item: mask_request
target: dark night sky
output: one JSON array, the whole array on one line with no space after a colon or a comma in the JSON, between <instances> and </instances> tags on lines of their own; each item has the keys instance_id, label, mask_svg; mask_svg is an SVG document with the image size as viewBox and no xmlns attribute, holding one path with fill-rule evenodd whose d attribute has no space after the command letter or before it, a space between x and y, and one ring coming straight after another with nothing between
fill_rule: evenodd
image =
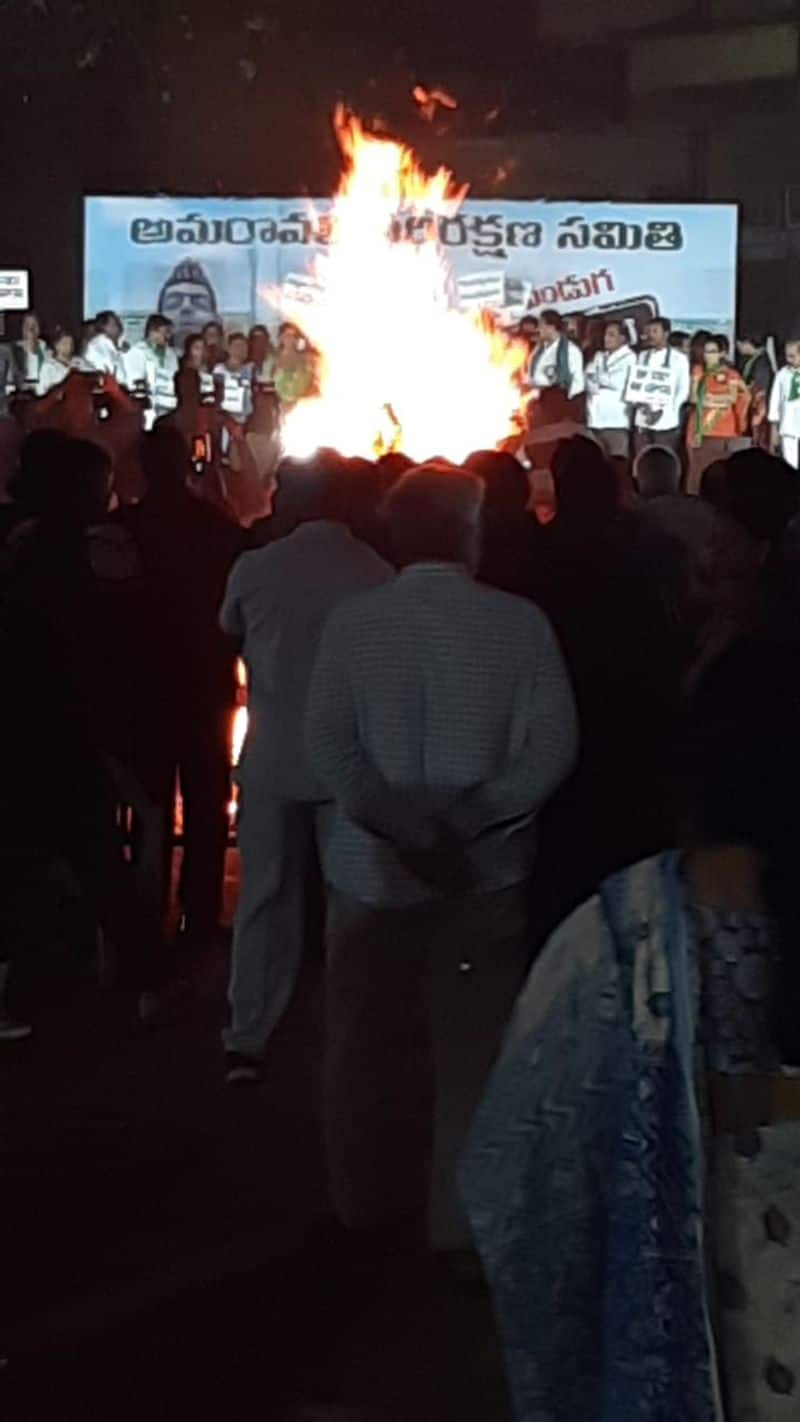
<instances>
[{"instance_id":1,"label":"dark night sky","mask_svg":"<svg viewBox=\"0 0 800 1422\"><path fill-rule=\"evenodd\" d=\"M529 19L489 21L486 4L431 5L431 1L353 0L346 7L324 0L259 4L259 0L126 0L0 0L0 26L4 73L2 108L4 133L23 133L32 158L48 151L63 157L95 187L150 187L240 190L289 189L318 184L327 167L323 139L330 106L341 95L365 113L381 113L414 138L418 122L408 96L413 82L445 83L456 91L462 106L455 125L461 129L480 123L486 108L524 109L529 73L522 37Z\"/></svg>"},{"instance_id":2,"label":"dark night sky","mask_svg":"<svg viewBox=\"0 0 800 1422\"><path fill-rule=\"evenodd\" d=\"M501 165L519 136L568 128L594 133L608 123L629 120L623 62L616 50L582 43L577 49L543 53L537 41L535 0L499 8L484 0L172 0L0 0L0 265L27 265L34 273L34 299L49 322L77 320L81 314L82 196L86 193L286 194L331 191L339 166L329 120L335 102L341 98L368 119L379 115L394 132L414 145L428 165L441 160L464 173L458 139L496 137ZM457 113L424 123L409 95L415 82L446 87L459 101ZM512 176L504 196L536 195L515 190ZM481 189L483 167L475 172L473 192Z\"/></svg>"},{"instance_id":3,"label":"dark night sky","mask_svg":"<svg viewBox=\"0 0 800 1422\"><path fill-rule=\"evenodd\" d=\"M501 17L477 0L438 6L430 0L350 0L346 6L327 0L83 0L0 0L0 105L2 208L0 215L0 265L28 265L34 270L36 303L56 319L76 319L80 285L80 197L85 192L287 193L331 189L339 166L328 123L332 106L341 97L367 117L379 115L430 158L445 158L452 138L486 131L486 113L500 108L490 131L508 136L532 123L533 6L511 7ZM447 86L459 99L459 110L442 129L423 122L412 105L410 89L416 81Z\"/></svg>"}]
</instances>

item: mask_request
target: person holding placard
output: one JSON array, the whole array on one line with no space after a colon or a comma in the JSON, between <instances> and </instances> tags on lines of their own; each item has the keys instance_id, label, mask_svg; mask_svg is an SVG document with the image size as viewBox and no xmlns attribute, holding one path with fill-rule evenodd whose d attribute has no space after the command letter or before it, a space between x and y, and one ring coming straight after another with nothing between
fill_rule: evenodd
<instances>
[{"instance_id":1,"label":"person holding placard","mask_svg":"<svg viewBox=\"0 0 800 1422\"><path fill-rule=\"evenodd\" d=\"M785 348L786 362L776 376L771 393L768 416L771 429L771 447L773 452L780 452L785 460L795 469L800 468L800 338L788 341Z\"/></svg>"},{"instance_id":2,"label":"person holding placard","mask_svg":"<svg viewBox=\"0 0 800 1422\"><path fill-rule=\"evenodd\" d=\"M155 314L149 317L146 323L144 340L136 343L127 354L125 363L127 384L131 391L147 397L149 403L144 413L145 430L151 430L157 419L174 411L177 404L175 381L178 370L178 361L174 350L168 343L170 323L166 316Z\"/></svg>"},{"instance_id":3,"label":"person holding placard","mask_svg":"<svg viewBox=\"0 0 800 1422\"><path fill-rule=\"evenodd\" d=\"M686 356L669 345L671 322L663 317L655 317L645 328L646 347L631 373L626 394L627 403L634 409L635 443L636 452L654 444L664 445L679 452L681 442L683 410L690 397L690 367Z\"/></svg>"}]
</instances>

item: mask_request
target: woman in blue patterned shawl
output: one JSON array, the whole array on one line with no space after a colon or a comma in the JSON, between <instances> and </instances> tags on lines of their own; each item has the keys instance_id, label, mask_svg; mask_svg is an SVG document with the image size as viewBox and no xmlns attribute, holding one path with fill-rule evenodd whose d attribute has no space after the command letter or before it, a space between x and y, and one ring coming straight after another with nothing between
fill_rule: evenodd
<instances>
[{"instance_id":1,"label":"woman in blue patterned shawl","mask_svg":"<svg viewBox=\"0 0 800 1422\"><path fill-rule=\"evenodd\" d=\"M692 809L686 850L662 855L614 876L556 932L532 972L474 1126L461 1178L474 1232L492 1292L518 1422L787 1422L800 1416L800 1092L781 1064L800 1063L800 904L794 883L800 858L800 670L795 653L754 641L734 648L708 670L696 691L688 719L685 763Z\"/></svg>"}]
</instances>

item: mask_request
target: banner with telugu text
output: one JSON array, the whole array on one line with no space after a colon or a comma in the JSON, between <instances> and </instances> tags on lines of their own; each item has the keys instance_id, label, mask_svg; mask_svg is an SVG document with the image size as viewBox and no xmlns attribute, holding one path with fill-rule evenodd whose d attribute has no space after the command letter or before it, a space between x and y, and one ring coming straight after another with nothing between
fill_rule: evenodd
<instances>
[{"instance_id":1,"label":"banner with telugu text","mask_svg":"<svg viewBox=\"0 0 800 1422\"><path fill-rule=\"evenodd\" d=\"M651 315L666 314L677 329L705 328L734 335L737 249L737 209L730 205L693 205L466 201L456 216L437 218L439 240L450 264L450 300L463 307L490 308L507 325L549 306L599 317L617 315L640 325ZM313 272L315 255L324 252L330 236L329 200L137 197L90 197L85 200L85 314L115 308L125 321L128 340L137 340L149 312L161 310L174 321L177 344L217 314L229 330L262 322L274 328L281 320L271 296L279 289L284 312L299 311L318 294ZM401 216L394 223L395 233L419 238L427 219Z\"/></svg>"}]
</instances>

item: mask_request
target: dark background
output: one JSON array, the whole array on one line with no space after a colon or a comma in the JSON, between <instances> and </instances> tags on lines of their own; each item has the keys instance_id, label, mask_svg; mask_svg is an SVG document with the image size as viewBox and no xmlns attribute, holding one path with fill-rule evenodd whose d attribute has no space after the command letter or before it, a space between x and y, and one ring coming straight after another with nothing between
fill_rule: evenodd
<instances>
[{"instance_id":1,"label":"dark background","mask_svg":"<svg viewBox=\"0 0 800 1422\"><path fill-rule=\"evenodd\" d=\"M443 160L469 181L476 196L705 200L733 200L743 205L742 304L746 318L785 331L794 315L795 231L786 221L800 165L797 143L798 65L788 74L779 52L772 80L760 60L715 80L681 90L683 66L679 56L675 81L646 93L637 77L642 49L676 37L686 45L688 70L699 39L711 35L720 51L731 40L740 55L761 52L743 25L785 23L784 38L770 30L772 50L782 51L800 31L800 6L793 0L610 0L594 7L583 0L506 5L430 0L82 0L0 0L0 266L28 266L33 273L34 301L49 326L82 317L82 198L85 193L286 194L330 191L339 170L328 117L339 98L414 144L427 162ZM416 82L446 87L458 99L458 111L425 122L409 95Z\"/></svg>"}]
</instances>

